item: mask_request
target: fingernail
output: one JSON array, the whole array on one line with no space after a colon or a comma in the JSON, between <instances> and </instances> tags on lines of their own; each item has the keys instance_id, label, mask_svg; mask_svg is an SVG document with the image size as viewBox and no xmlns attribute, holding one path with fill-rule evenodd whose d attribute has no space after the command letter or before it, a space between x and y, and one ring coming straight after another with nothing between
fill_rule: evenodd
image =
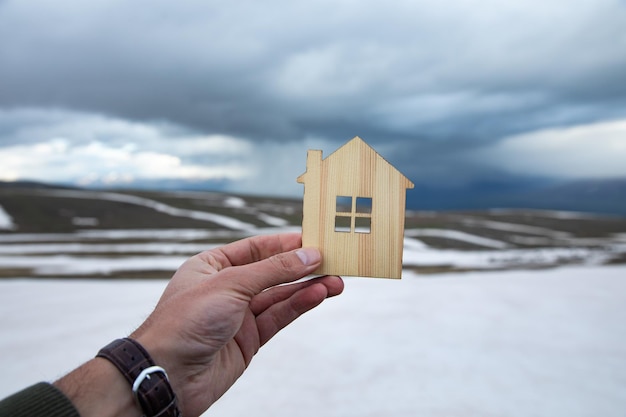
<instances>
[{"instance_id":1,"label":"fingernail","mask_svg":"<svg viewBox=\"0 0 626 417\"><path fill-rule=\"evenodd\" d=\"M304 265L311 265L318 262L322 258L318 250L313 248L303 248L296 251L296 254Z\"/></svg>"}]
</instances>

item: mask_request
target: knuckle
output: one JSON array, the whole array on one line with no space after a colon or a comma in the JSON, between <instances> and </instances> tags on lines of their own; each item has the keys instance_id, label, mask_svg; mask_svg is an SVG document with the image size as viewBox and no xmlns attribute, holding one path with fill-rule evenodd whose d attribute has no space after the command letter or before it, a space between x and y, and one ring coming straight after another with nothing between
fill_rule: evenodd
<instances>
[{"instance_id":1,"label":"knuckle","mask_svg":"<svg viewBox=\"0 0 626 417\"><path fill-rule=\"evenodd\" d=\"M280 253L282 254L275 255L269 258L270 262L277 271L279 273L290 273L296 268L294 268L297 264L293 258L290 254Z\"/></svg>"},{"instance_id":2,"label":"knuckle","mask_svg":"<svg viewBox=\"0 0 626 417\"><path fill-rule=\"evenodd\" d=\"M250 259L257 260L259 260L263 258L262 253L262 249L258 244L256 240L252 238L249 238L249 243Z\"/></svg>"},{"instance_id":3,"label":"knuckle","mask_svg":"<svg viewBox=\"0 0 626 417\"><path fill-rule=\"evenodd\" d=\"M197 259L204 268L202 268L212 272L220 271L227 266L224 261L223 257L218 253L213 250L207 250L197 254L190 259Z\"/></svg>"}]
</instances>

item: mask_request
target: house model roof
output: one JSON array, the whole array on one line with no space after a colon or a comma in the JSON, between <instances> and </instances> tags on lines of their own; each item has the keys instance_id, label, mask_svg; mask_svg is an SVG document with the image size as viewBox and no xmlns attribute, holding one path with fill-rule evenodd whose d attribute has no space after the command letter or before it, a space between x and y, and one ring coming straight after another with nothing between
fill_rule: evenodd
<instances>
[{"instance_id":1,"label":"house model roof","mask_svg":"<svg viewBox=\"0 0 626 417\"><path fill-rule=\"evenodd\" d=\"M341 159L344 166L355 165L350 162L355 162L359 159L366 160L373 160L377 163L372 168L377 171L376 165L381 164L387 164L391 169L391 171L402 177L405 188L410 189L414 187L414 184L405 176L379 154L368 144L358 136L355 137L339 148L324 159L324 162L331 161L334 159ZM305 172L297 178L297 183L305 183L307 172ZM322 150L309 150L309 152L318 152L322 155Z\"/></svg>"}]
</instances>

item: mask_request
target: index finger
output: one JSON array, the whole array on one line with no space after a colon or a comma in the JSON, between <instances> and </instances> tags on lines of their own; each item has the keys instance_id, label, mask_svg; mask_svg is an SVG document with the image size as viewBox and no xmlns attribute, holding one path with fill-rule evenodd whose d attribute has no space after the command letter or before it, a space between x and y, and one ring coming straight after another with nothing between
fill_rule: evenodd
<instances>
[{"instance_id":1,"label":"index finger","mask_svg":"<svg viewBox=\"0 0 626 417\"><path fill-rule=\"evenodd\" d=\"M284 234L267 235L263 235L246 238L199 254L200 259L208 263L213 264L216 259L220 262L221 269L232 266L238 266L250 264L270 257L277 254L293 250L301 247L302 242L301 237L301 233L282 233Z\"/></svg>"}]
</instances>

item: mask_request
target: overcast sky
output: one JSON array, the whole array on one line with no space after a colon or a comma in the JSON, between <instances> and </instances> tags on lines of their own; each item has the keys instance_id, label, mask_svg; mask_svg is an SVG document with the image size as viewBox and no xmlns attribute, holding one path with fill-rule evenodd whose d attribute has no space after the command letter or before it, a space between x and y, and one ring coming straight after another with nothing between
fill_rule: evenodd
<instances>
[{"instance_id":1,"label":"overcast sky","mask_svg":"<svg viewBox=\"0 0 626 417\"><path fill-rule=\"evenodd\" d=\"M357 134L417 184L456 184L500 178L547 178L562 179L626 177L626 0L407 0L403 1L341 0L227 0L166 1L162 0L0 0L0 180L24 178L85 184L127 184L133 181L170 178L226 181L234 191L297 195L303 189L294 179L305 170L306 149L323 149L325 156Z\"/></svg>"}]
</instances>

